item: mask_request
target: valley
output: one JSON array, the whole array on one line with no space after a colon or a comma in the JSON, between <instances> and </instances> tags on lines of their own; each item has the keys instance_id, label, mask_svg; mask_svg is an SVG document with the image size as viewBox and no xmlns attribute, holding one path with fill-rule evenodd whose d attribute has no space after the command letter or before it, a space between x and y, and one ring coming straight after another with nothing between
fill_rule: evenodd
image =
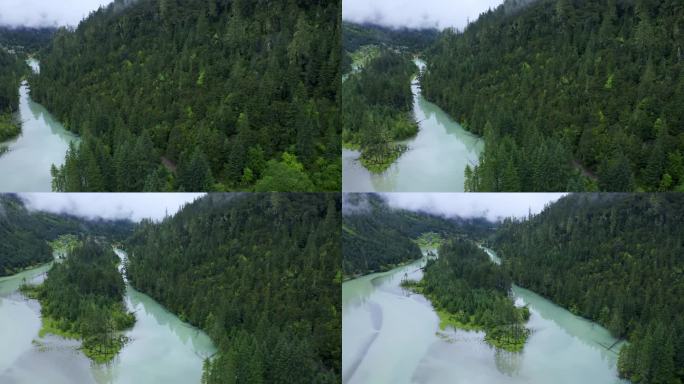
<instances>
[{"instance_id":1,"label":"valley","mask_svg":"<svg viewBox=\"0 0 684 384\"><path fill-rule=\"evenodd\" d=\"M96 202L83 195L64 195L62 203L71 213L56 212L54 207L35 209L42 200L50 201L52 194L0 195L0 271L4 272L0 280L0 337L9 344L0 352L0 380L4 383L136 383L141 382L197 383L252 382L338 383L341 351L340 288L339 197L331 194L275 194L254 194L166 195L161 203L153 196L104 194ZM145 204L157 207L153 216L133 220L101 215L100 202L138 210ZM98 212L96 218L84 216L83 211ZM316 287L316 295L310 295L310 286Z\"/></svg>"},{"instance_id":2,"label":"valley","mask_svg":"<svg viewBox=\"0 0 684 384\"><path fill-rule=\"evenodd\" d=\"M68 131L42 106L31 99L29 83L24 79L18 90L19 98L18 113L16 119L21 123L21 134L15 138L0 144L0 173L3 177L0 187L0 191L5 192L23 191L28 192L52 192L52 181L51 168L54 164L57 168L64 163L64 157L71 146L77 147L80 140L76 135ZM27 62L34 72L39 72L39 61L30 58Z\"/></svg>"},{"instance_id":3,"label":"valley","mask_svg":"<svg viewBox=\"0 0 684 384\"><path fill-rule=\"evenodd\" d=\"M581 194L548 197L550 201L530 212L520 211L519 216L487 220L489 225L475 225L462 217L441 213L472 198L460 193L436 196L412 194L409 206L390 194L346 194L343 246L345 266L374 266L343 284L343 382L500 383L590 382L601 383L652 383L661 380L675 380L683 374L678 363L682 357L682 325L676 314L682 308L681 281L677 276L684 263L678 248L682 244L670 225L682 219L681 197L677 195ZM502 202L512 199L519 204L543 195L497 195L479 196L479 205L502 211ZM437 230L442 240L437 248L419 250L408 246L423 234ZM401 237L409 241L403 246L379 248L374 244L401 244ZM364 230L371 223L385 226L385 230ZM658 217L656 228L639 225ZM380 261L388 270L373 273ZM528 314L518 318L509 306ZM396 267L396 260L414 260ZM652 258L660 261L657 267L649 265ZM615 263L614 259L628 258L629 262ZM658 272L659 279L648 278Z\"/></svg>"}]
</instances>

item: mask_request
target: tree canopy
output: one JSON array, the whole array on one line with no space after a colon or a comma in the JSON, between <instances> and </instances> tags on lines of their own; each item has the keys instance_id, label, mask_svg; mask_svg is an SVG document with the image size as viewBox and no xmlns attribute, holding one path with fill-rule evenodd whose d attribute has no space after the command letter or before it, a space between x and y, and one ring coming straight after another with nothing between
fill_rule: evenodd
<instances>
[{"instance_id":1,"label":"tree canopy","mask_svg":"<svg viewBox=\"0 0 684 384\"><path fill-rule=\"evenodd\" d=\"M394 162L406 149L405 145L395 143L395 141L409 138L417 133L418 126L413 115L413 95L411 89L411 81L417 70L409 55L389 48L384 48L377 51L368 49L360 51L356 68L349 73L342 84L342 120L343 130L342 137L345 146L361 149L361 162L368 169L375 172L382 172Z\"/></svg>"},{"instance_id":2,"label":"tree canopy","mask_svg":"<svg viewBox=\"0 0 684 384\"><path fill-rule=\"evenodd\" d=\"M12 138L20 133L20 128L12 114L19 109L19 92L18 90L22 76L26 73L27 67L19 58L16 54L6 51L0 40L0 143L4 141ZM0 155L3 153L0 147Z\"/></svg>"},{"instance_id":3,"label":"tree canopy","mask_svg":"<svg viewBox=\"0 0 684 384\"><path fill-rule=\"evenodd\" d=\"M439 249L439 258L428 260L423 279L417 283L409 281L404 283L405 287L415 289L429 298L440 316L443 327L450 325L460 328L471 329L480 329L485 331L485 340L494 346L511 351L518 351L524 348L524 344L530 332L524 325L531 315L526 307L516 307L508 294L511 288L511 278L500 266L492 262L484 251L473 243L472 239L456 238L443 244Z\"/></svg>"},{"instance_id":4,"label":"tree canopy","mask_svg":"<svg viewBox=\"0 0 684 384\"><path fill-rule=\"evenodd\" d=\"M446 30L428 53L428 68L422 80L424 95L457 119L463 126L485 138L485 150L477 167L467 169L467 188L472 191L578 191L593 190L616 191L660 191L684 188L684 107L684 64L682 51L684 6L680 0L648 0L553 0L555 1L513 2L485 13L463 31Z\"/></svg>"},{"instance_id":5,"label":"tree canopy","mask_svg":"<svg viewBox=\"0 0 684 384\"><path fill-rule=\"evenodd\" d=\"M117 1L92 13L73 30L59 29L49 46L41 51L41 73L31 78L32 97L47 107L70 130L82 136L82 145L69 150L63 167L52 170L56 189L64 191L227 190L249 190L268 173L268 160L279 160L285 152L295 155L303 166L302 172L316 190L339 190L341 176L339 106L338 94L340 78L339 3L323 1L175 0ZM284 190L290 187L272 179L265 183L271 190Z\"/></svg>"},{"instance_id":6,"label":"tree canopy","mask_svg":"<svg viewBox=\"0 0 684 384\"><path fill-rule=\"evenodd\" d=\"M539 214L524 220L507 220L496 234L493 243L502 259L505 268L516 283L549 298L574 313L596 321L605 326L615 337L628 339L629 344L621 348L618 367L621 376L639 383L676 383L684 379L684 321L681 314L684 310L684 246L681 227L684 217L684 196L677 193L656 194L577 194L564 197Z\"/></svg>"},{"instance_id":7,"label":"tree canopy","mask_svg":"<svg viewBox=\"0 0 684 384\"><path fill-rule=\"evenodd\" d=\"M114 240L122 240L132 232L133 224L126 220L118 221L89 220L64 214L56 214L38 211L30 211L18 196L11 194L0 194L0 249L0 276L10 275L22 269L53 260L52 251L48 243L56 239L60 236L69 234L81 237L86 236L104 236Z\"/></svg>"},{"instance_id":8,"label":"tree canopy","mask_svg":"<svg viewBox=\"0 0 684 384\"><path fill-rule=\"evenodd\" d=\"M340 291L342 275L340 268L340 199L338 194L270 193L211 194L186 206L174 216L159 223L143 221L128 242L128 259L127 272L132 285L152 297L181 318L205 330L218 347L218 354L205 363L204 383L339 383L341 368L341 305Z\"/></svg>"},{"instance_id":9,"label":"tree canopy","mask_svg":"<svg viewBox=\"0 0 684 384\"><path fill-rule=\"evenodd\" d=\"M426 213L420 213L392 208L379 194L345 194L344 211L342 225L343 271L345 275L350 276L388 270L401 263L421 258L421 251L415 240L425 233L434 233L446 238L461 234L471 234L479 237L489 232L493 224L481 219L468 220L456 219L447 219Z\"/></svg>"},{"instance_id":10,"label":"tree canopy","mask_svg":"<svg viewBox=\"0 0 684 384\"><path fill-rule=\"evenodd\" d=\"M69 337L75 337L82 340L82 348L85 354L97 362L103 363L112 359L124 345L126 338L118 332L131 327L135 322L134 314L128 312L123 300L125 289L124 279L117 268L119 259L107 243L100 243L89 237L82 245L71 250L63 262L56 263L48 273L44 283L37 287L24 287L24 291L40 300L43 325L43 331Z\"/></svg>"},{"instance_id":11,"label":"tree canopy","mask_svg":"<svg viewBox=\"0 0 684 384\"><path fill-rule=\"evenodd\" d=\"M438 38L440 32L436 29L430 29L392 28L370 23L360 24L343 21L342 48L348 53L353 52L364 46L371 45L379 45L389 47L398 47L413 52L421 51L426 48Z\"/></svg>"}]
</instances>

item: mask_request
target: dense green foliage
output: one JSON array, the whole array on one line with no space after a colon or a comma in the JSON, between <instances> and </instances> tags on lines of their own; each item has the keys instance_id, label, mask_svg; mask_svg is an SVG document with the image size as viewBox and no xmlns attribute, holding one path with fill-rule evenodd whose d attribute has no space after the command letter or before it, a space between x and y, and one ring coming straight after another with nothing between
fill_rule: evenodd
<instances>
[{"instance_id":1,"label":"dense green foliage","mask_svg":"<svg viewBox=\"0 0 684 384\"><path fill-rule=\"evenodd\" d=\"M457 233L469 234L476 237L481 237L488 233L492 224L482 220L467 220L447 219L424 213L391 208L379 194L345 194L342 230L343 273L347 276L364 274L391 269L399 264L421 258L421 252L415 240L420 238L427 239L424 234L431 233L429 238L434 240L437 235L444 238Z\"/></svg>"},{"instance_id":2,"label":"dense green foliage","mask_svg":"<svg viewBox=\"0 0 684 384\"><path fill-rule=\"evenodd\" d=\"M18 110L19 98L19 94L18 90L21 79L27 68L19 59L15 54L12 54L4 50L0 43L0 142L5 141L19 134L20 132L20 127L15 121L13 113Z\"/></svg>"},{"instance_id":3,"label":"dense green foliage","mask_svg":"<svg viewBox=\"0 0 684 384\"><path fill-rule=\"evenodd\" d=\"M336 383L340 381L341 350L340 255L340 199L338 194L271 194L253 193L235 196L219 194L209 195L186 206L173 217L158 223L143 221L129 241L127 273L133 286L152 297L181 318L204 329L217 345L219 352L205 366L204 383Z\"/></svg>"},{"instance_id":4,"label":"dense green foliage","mask_svg":"<svg viewBox=\"0 0 684 384\"><path fill-rule=\"evenodd\" d=\"M428 55L428 70L422 80L424 95L443 108L471 131L485 137L485 150L476 169L466 169L467 189L473 191L559 191L600 190L615 191L684 189L684 55L681 43L684 39L684 4L679 0L545 0L535 2L516 12L509 12L502 7L484 14L463 32L445 31Z\"/></svg>"},{"instance_id":5,"label":"dense green foliage","mask_svg":"<svg viewBox=\"0 0 684 384\"><path fill-rule=\"evenodd\" d=\"M70 150L63 167L53 170L54 188L65 191L220 190L249 190L262 178L288 165L280 160L285 155L296 158L301 167L289 167L289 178L271 178L261 186L278 191L292 187L278 183L297 178L296 187L306 190L339 190L341 169L340 151L339 92L340 41L339 2L322 1L184 0L117 0L108 6L93 13L73 31L60 29L49 47L41 52L41 74L31 79L32 97L53 112L66 127L82 136L82 146Z\"/></svg>"},{"instance_id":6,"label":"dense green foliage","mask_svg":"<svg viewBox=\"0 0 684 384\"><path fill-rule=\"evenodd\" d=\"M135 316L127 311L123 299L125 288L124 280L117 268L119 259L108 245L102 245L89 238L83 245L72 250L64 262L56 263L48 273L45 282L36 288L24 288L40 301L44 332L76 337L82 340L82 347L85 354L97 362L105 362L111 360L118 352L126 341L125 337L116 332L132 327L135 321Z\"/></svg>"},{"instance_id":7,"label":"dense green foliage","mask_svg":"<svg viewBox=\"0 0 684 384\"><path fill-rule=\"evenodd\" d=\"M363 46L370 45L379 45L389 47L398 47L413 52L421 51L426 48L438 38L439 34L438 30L434 29L417 29L401 28L395 29L378 25L370 24L359 24L348 22L343 22L342 37L342 44L343 50L349 53L356 51Z\"/></svg>"},{"instance_id":8,"label":"dense green foliage","mask_svg":"<svg viewBox=\"0 0 684 384\"><path fill-rule=\"evenodd\" d=\"M12 49L18 52L30 54L30 53L34 53L48 45L53 36L56 31L56 28L50 27L32 28L28 27L20 27L14 28L12 27L0 26L0 46Z\"/></svg>"},{"instance_id":9,"label":"dense green foliage","mask_svg":"<svg viewBox=\"0 0 684 384\"><path fill-rule=\"evenodd\" d=\"M0 194L0 276L11 275L25 268L51 261L53 257L48 241L52 241L65 234L78 235L106 236L113 239L121 239L127 236L132 230L132 223L125 221L116 221L112 222L87 220L70 216L28 210L23 203L17 196L9 194Z\"/></svg>"},{"instance_id":10,"label":"dense green foliage","mask_svg":"<svg viewBox=\"0 0 684 384\"><path fill-rule=\"evenodd\" d=\"M360 162L368 169L375 172L382 172L394 162L406 149L405 145L395 143L395 141L409 138L417 133L418 127L413 116L413 95L411 89L411 80L417 69L408 55L389 49L384 49L361 68L348 74L342 85L342 139L345 146L360 148L361 152Z\"/></svg>"},{"instance_id":11,"label":"dense green foliage","mask_svg":"<svg viewBox=\"0 0 684 384\"><path fill-rule=\"evenodd\" d=\"M618 367L621 375L638 383L679 383L684 377L684 293L684 239L681 228L684 217L684 194L610 194L572 195L563 198L538 215L523 221L506 221L498 232L494 243L506 269L516 283L549 298L573 312L599 322L610 330L616 337L627 338L630 344L621 349Z\"/></svg>"},{"instance_id":12,"label":"dense green foliage","mask_svg":"<svg viewBox=\"0 0 684 384\"><path fill-rule=\"evenodd\" d=\"M428 297L439 312L446 312L446 319L441 319L445 324L468 329L481 329L485 331L485 340L497 347L512 351L521 350L529 333L524 324L529 318L529 311L526 307L516 308L508 294L511 287L511 279L501 267L491 261L485 252L470 240L455 239L440 246L439 258L428 260L423 279L413 285L422 293Z\"/></svg>"}]
</instances>

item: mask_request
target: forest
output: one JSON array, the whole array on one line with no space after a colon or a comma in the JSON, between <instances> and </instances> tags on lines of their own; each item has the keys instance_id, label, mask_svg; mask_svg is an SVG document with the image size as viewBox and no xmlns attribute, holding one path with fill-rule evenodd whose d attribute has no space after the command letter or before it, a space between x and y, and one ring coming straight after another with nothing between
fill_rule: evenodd
<instances>
[{"instance_id":1,"label":"forest","mask_svg":"<svg viewBox=\"0 0 684 384\"><path fill-rule=\"evenodd\" d=\"M391 28L373 24L360 24L343 21L342 30L342 44L343 50L347 53L355 52L361 47L369 45L373 45L398 48L413 53L419 52L431 45L439 36L438 30L434 29L423 29Z\"/></svg>"},{"instance_id":2,"label":"forest","mask_svg":"<svg viewBox=\"0 0 684 384\"><path fill-rule=\"evenodd\" d=\"M566 196L537 215L526 219L505 221L494 237L493 244L503 261L504 268L518 285L528 288L550 299L574 313L598 322L604 326L615 336L630 341L620 351L618 366L620 375L635 383L678 383L684 380L684 295L684 243L680 226L684 219L684 196L677 193L656 194L577 194Z\"/></svg>"},{"instance_id":3,"label":"forest","mask_svg":"<svg viewBox=\"0 0 684 384\"><path fill-rule=\"evenodd\" d=\"M471 191L652 191L684 190L684 66L683 39L684 4L679 0L554 0L529 2L512 2L485 13L462 31L447 29L426 52L428 69L421 80L425 97L437 104L469 130L485 138L485 150L477 166L466 169L466 190Z\"/></svg>"},{"instance_id":4,"label":"forest","mask_svg":"<svg viewBox=\"0 0 684 384\"><path fill-rule=\"evenodd\" d=\"M425 234L432 233L443 238L465 234L480 237L490 232L492 224L483 219L446 219L426 213L391 208L381 195L350 193L345 195L342 225L342 262L344 275L348 277L389 270L402 263L420 259L421 251L416 240Z\"/></svg>"},{"instance_id":5,"label":"forest","mask_svg":"<svg viewBox=\"0 0 684 384\"><path fill-rule=\"evenodd\" d=\"M341 305L340 290L342 277L339 233L340 229L341 205L339 194L279 194L258 193L233 195L212 194L187 205L175 215L157 223L143 220L127 243L128 261L126 268L131 285L152 297L182 319L203 329L211 337L219 352L205 363L202 383L339 383L341 374Z\"/></svg>"},{"instance_id":6,"label":"forest","mask_svg":"<svg viewBox=\"0 0 684 384\"><path fill-rule=\"evenodd\" d=\"M524 325L531 315L527 307L515 307L508 293L511 288L511 278L500 266L492 262L484 251L469 239L456 238L444 243L439 249L439 258L427 260L423 279L417 282L408 280L403 282L402 286L423 294L432 302L441 320L440 327L450 326L470 330L485 330L485 341L496 347L510 351L521 351L530 332Z\"/></svg>"},{"instance_id":7,"label":"forest","mask_svg":"<svg viewBox=\"0 0 684 384\"><path fill-rule=\"evenodd\" d=\"M181 0L116 0L111 4L94 12L74 29L58 29L49 45L40 51L41 73L31 77L31 96L54 114L68 129L81 136L81 145L70 149L63 166L52 168L55 191L253 191L285 190L296 191L331 191L340 189L341 177L339 106L340 30L339 3L326 1Z\"/></svg>"},{"instance_id":8,"label":"forest","mask_svg":"<svg viewBox=\"0 0 684 384\"><path fill-rule=\"evenodd\" d=\"M373 57L368 58L364 66L357 63L357 69L350 72L342 83L342 138L344 147L357 148L361 151L360 162L370 171L380 173L387 169L407 148L396 141L410 138L418 132L418 126L413 115L413 96L410 84L417 69L408 54L396 51L390 48L378 48Z\"/></svg>"},{"instance_id":9,"label":"forest","mask_svg":"<svg viewBox=\"0 0 684 384\"><path fill-rule=\"evenodd\" d=\"M22 63L18 56L6 50L1 41L0 43L0 139L0 143L16 136L21 132L20 126L16 120L14 113L19 109L19 91L18 91L22 76L28 71L28 67ZM0 156L2 153L2 148L0 148Z\"/></svg>"},{"instance_id":10,"label":"forest","mask_svg":"<svg viewBox=\"0 0 684 384\"><path fill-rule=\"evenodd\" d=\"M82 246L74 248L63 262L56 263L48 273L44 283L38 286L23 286L22 290L31 297L39 300L41 304L42 326L40 336L50 333L69 338L81 339L84 354L98 363L105 363L113 359L126 342L126 337L118 332L132 327L135 322L135 316L127 310L123 300L125 289L124 279L117 268L119 258L108 244L102 244L91 238L87 238Z\"/></svg>"},{"instance_id":11,"label":"forest","mask_svg":"<svg viewBox=\"0 0 684 384\"><path fill-rule=\"evenodd\" d=\"M0 46L11 49L20 54L29 54L34 53L47 46L57 29L53 27L42 27L38 28L26 27L8 27L0 25Z\"/></svg>"},{"instance_id":12,"label":"forest","mask_svg":"<svg viewBox=\"0 0 684 384\"><path fill-rule=\"evenodd\" d=\"M123 220L118 221L88 220L64 214L58 214L36 211L30 211L19 196L11 194L0 194L0 259L0 276L11 275L27 268L52 261L52 250L48 243L57 240L61 235L86 236L100 237L105 236L114 240L122 240L132 233L133 226L131 222Z\"/></svg>"}]
</instances>

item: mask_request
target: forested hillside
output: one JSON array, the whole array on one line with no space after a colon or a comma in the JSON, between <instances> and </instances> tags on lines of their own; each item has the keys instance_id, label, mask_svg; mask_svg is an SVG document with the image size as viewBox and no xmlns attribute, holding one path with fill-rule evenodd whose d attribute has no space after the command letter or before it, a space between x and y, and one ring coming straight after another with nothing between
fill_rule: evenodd
<instances>
[{"instance_id":1,"label":"forested hillside","mask_svg":"<svg viewBox=\"0 0 684 384\"><path fill-rule=\"evenodd\" d=\"M606 327L617 337L626 338L630 343L621 350L618 367L621 375L637 383L676 383L684 379L684 319L681 315L684 311L684 240L680 226L684 220L684 196L676 193L665 194L633 194L571 195L563 198L538 215L523 221L506 221L496 235L494 243L506 269L516 283L551 299L574 313L597 321Z\"/></svg>"},{"instance_id":2,"label":"forested hillside","mask_svg":"<svg viewBox=\"0 0 684 384\"><path fill-rule=\"evenodd\" d=\"M530 315L529 311L526 307L516 308L508 293L511 288L511 279L500 266L490 261L486 253L469 239L457 239L444 243L439 250L439 258L428 260L423 278L420 282L406 281L403 286L414 289L429 298L439 314L442 328L449 326L471 330L484 330L486 341L496 347L511 351L521 351L530 332L524 326Z\"/></svg>"},{"instance_id":3,"label":"forested hillside","mask_svg":"<svg viewBox=\"0 0 684 384\"><path fill-rule=\"evenodd\" d=\"M424 213L391 208L381 196L376 194L345 194L342 234L343 271L346 276L350 276L387 270L401 263L421 258L421 251L415 242L423 233L433 232L445 238L458 233L469 234L474 237L481 237L490 232L492 224L483 219L464 220L444 218Z\"/></svg>"},{"instance_id":4,"label":"forested hillside","mask_svg":"<svg viewBox=\"0 0 684 384\"><path fill-rule=\"evenodd\" d=\"M204 383L339 383L341 361L340 244L339 237L341 208L338 194L245 194L240 196L210 195L184 207L180 212L160 223L142 222L129 242L127 271L131 284L154 298L181 318L204 329L214 341L220 352L205 364Z\"/></svg>"},{"instance_id":5,"label":"forested hillside","mask_svg":"<svg viewBox=\"0 0 684 384\"><path fill-rule=\"evenodd\" d=\"M74 30L61 29L56 34L50 46L41 52L41 74L31 79L32 97L44 105L83 140L80 147L69 150L64 166L53 170L56 188L63 191L270 190L340 190L340 156L339 91L340 41L339 2L322 1L184 0L117 0L109 6L93 13Z\"/></svg>"},{"instance_id":6,"label":"forested hillside","mask_svg":"<svg viewBox=\"0 0 684 384\"><path fill-rule=\"evenodd\" d=\"M389 47L396 47L408 50L415 53L421 51L426 48L436 40L440 32L436 29L417 29L400 28L396 29L373 24L359 24L348 22L343 22L342 44L343 48L346 52L353 52L366 45L381 45Z\"/></svg>"},{"instance_id":7,"label":"forested hillside","mask_svg":"<svg viewBox=\"0 0 684 384\"><path fill-rule=\"evenodd\" d=\"M406 145L394 143L395 141L409 138L418 132L418 126L413 115L413 95L411 91L411 80L417 69L407 54L383 48L361 68L348 74L342 85L342 121L344 146L361 149L360 161L368 169L375 172L382 172L394 162L406 149Z\"/></svg>"},{"instance_id":8,"label":"forested hillside","mask_svg":"<svg viewBox=\"0 0 684 384\"><path fill-rule=\"evenodd\" d=\"M65 261L55 264L49 272L43 284L37 287L24 287L23 291L40 300L43 327L41 333L49 333L82 340L82 350L90 358L99 363L110 361L128 340L119 332L133 326L135 319L134 315L127 310L123 300L125 289L124 279L117 268L119 259L108 244L101 244L91 239L87 239L82 246L77 247L71 251Z\"/></svg>"},{"instance_id":9,"label":"forested hillside","mask_svg":"<svg viewBox=\"0 0 684 384\"><path fill-rule=\"evenodd\" d=\"M10 275L28 267L53 260L52 251L47 243L64 234L81 235L106 236L115 239L123 239L131 233L132 223L125 221L94 221L82 219L66 215L58 215L50 213L29 211L19 197L9 194L0 194L0 276Z\"/></svg>"},{"instance_id":10,"label":"forested hillside","mask_svg":"<svg viewBox=\"0 0 684 384\"><path fill-rule=\"evenodd\" d=\"M428 69L422 80L424 95L440 106L471 131L485 137L485 151L477 167L466 171L468 189L474 191L573 191L586 190L629 191L637 190L654 191L684 189L684 54L684 4L679 0L540 0L515 11L502 7L484 14L462 32L446 30L428 54Z\"/></svg>"},{"instance_id":11,"label":"forested hillside","mask_svg":"<svg viewBox=\"0 0 684 384\"><path fill-rule=\"evenodd\" d=\"M19 92L18 90L21 78L28 68L19 59L15 54L11 54L3 48L2 44L0 44L0 142L5 141L12 138L20 133L20 128L12 114L18 110L19 98ZM0 147L0 155L3 150Z\"/></svg>"},{"instance_id":12,"label":"forested hillside","mask_svg":"<svg viewBox=\"0 0 684 384\"><path fill-rule=\"evenodd\" d=\"M48 45L53 36L56 31L56 28L50 27L32 28L28 27L12 27L0 26L0 46L10 48L22 53L34 53Z\"/></svg>"}]
</instances>

